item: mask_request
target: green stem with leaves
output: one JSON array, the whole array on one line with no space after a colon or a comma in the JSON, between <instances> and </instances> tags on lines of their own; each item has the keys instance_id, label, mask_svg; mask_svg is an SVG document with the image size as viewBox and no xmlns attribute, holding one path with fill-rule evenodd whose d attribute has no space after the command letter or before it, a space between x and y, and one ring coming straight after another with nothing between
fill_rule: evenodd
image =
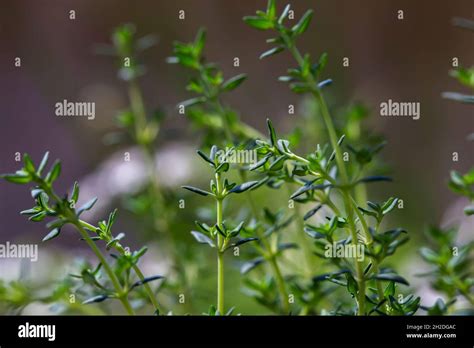
<instances>
[{"instance_id":1,"label":"green stem with leaves","mask_svg":"<svg viewBox=\"0 0 474 348\"><path fill-rule=\"evenodd\" d=\"M157 313L163 313L157 300L151 288L148 283L144 282L145 277L138 265L133 264L132 268L139 279L143 282L143 286L145 290L150 301L154 307ZM79 219L78 221L81 226L86 229L93 232L97 230L97 227L85 221ZM122 255L126 253L126 251L121 244L117 243L113 243L113 248L118 251Z\"/></svg>"},{"instance_id":2,"label":"green stem with leaves","mask_svg":"<svg viewBox=\"0 0 474 348\"><path fill-rule=\"evenodd\" d=\"M99 261L103 266L108 276L111 281L116 293L117 297L124 307L128 314L133 315L135 314L129 302L127 297L127 293L122 287L119 281L107 260L100 250L94 242L89 235L84 229L75 215L69 212L64 212L67 214L66 218L72 223L94 253L99 260ZM39 187L57 202L61 202L61 200L48 184L41 178L35 175L34 179L37 183Z\"/></svg>"},{"instance_id":3,"label":"green stem with leaves","mask_svg":"<svg viewBox=\"0 0 474 348\"><path fill-rule=\"evenodd\" d=\"M341 192L349 222L353 245L358 243L357 230L354 221L354 211L364 228L366 240L369 244L372 239L368 231L365 219L354 204L349 190L345 188L349 182L349 178L346 167L343 160L341 151L338 142L337 134L328 108L324 98L318 89L317 82L311 74L306 75L307 82L312 88L311 93L319 105L324 123L326 127L331 145L335 153L335 157L338 169L341 176ZM358 315L365 315L365 280L363 272L363 262L356 259L356 267L358 287ZM302 70L304 67L304 59L291 38L285 33L285 29L281 25L277 25L277 29L283 39L286 46L297 62Z\"/></svg>"}]
</instances>

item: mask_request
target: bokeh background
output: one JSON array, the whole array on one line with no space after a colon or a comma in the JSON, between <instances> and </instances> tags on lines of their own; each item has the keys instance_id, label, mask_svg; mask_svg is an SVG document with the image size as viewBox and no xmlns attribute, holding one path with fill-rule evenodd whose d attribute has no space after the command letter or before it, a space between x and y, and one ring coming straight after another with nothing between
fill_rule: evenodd
<instances>
[{"instance_id":1,"label":"bokeh background","mask_svg":"<svg viewBox=\"0 0 474 348\"><path fill-rule=\"evenodd\" d=\"M15 161L15 152L30 153L37 161L46 150L63 161L63 171L58 184L59 193L68 190L75 179L81 182L83 200L98 195L100 204L89 218L98 220L116 205L121 209L118 227L126 231L131 246L147 243L153 246L148 270L167 273L166 250L161 249L159 236L151 236L123 206L122 195L138 189L143 174L139 164L132 168L123 166L122 155L125 147L104 145L104 136L115 129L114 116L128 104L125 83L117 78L117 65L112 58L95 54L97 45L109 43L113 29L123 23L135 23L139 36L154 33L160 42L141 56L148 73L139 81L149 110L160 109L167 115L160 132L157 150L160 179L170 190L179 192L181 185L206 179L205 168L195 159L194 152L200 143L185 117L178 114L175 105L190 96L184 89L188 76L186 71L165 61L172 54L172 41L192 41L199 26L208 28L206 55L209 61L217 61L227 77L246 72L249 77L243 86L224 100L237 110L244 121L265 132L265 118L271 117L282 132L290 129L304 109L304 98L294 94L276 78L295 64L286 53L261 61L257 58L266 48L267 32L257 32L243 24L241 18L266 6L266 1L177 0L173 1L115 1L1 0L0 11L0 172L11 172L19 166ZM291 3L298 19L308 7L316 11L308 32L300 39L300 49L316 55L328 51L329 63L324 75L335 80L326 93L331 108L336 114L354 102L362 102L372 111L366 127L387 137L388 144L382 153L383 161L390 166L395 183L371 187L376 198L395 195L404 199L405 209L395 214L397 225L406 226L415 242L405 247L406 263L411 278L422 268L416 253L417 241L423 241L423 230L428 224L461 225L461 237L466 240L474 236L474 224L462 216L464 201L450 192L447 183L450 169L466 172L474 161L473 145L465 140L473 125L473 111L469 106L441 99L441 91L463 91L457 82L448 76L453 56L465 67L474 64L473 35L452 25L452 17L473 17L474 3L470 0L432 1L368 0L360 1L298 0ZM0 242L39 242L45 233L44 225L29 222L17 212L32 206L31 198L24 188L0 182ZM87 257L88 252L78 245L76 235L65 232L61 238L39 248L43 262L59 265L71 254ZM388 100L421 102L421 119L379 117L379 103ZM94 101L96 105L96 120L54 116L54 105L64 99L71 101ZM230 284L243 312L259 311L252 301L239 293L239 278L237 271ZM19 275L20 267L15 260L0 260L0 278L13 279ZM199 248L189 236L191 221L176 224L172 233L182 236L183 244L189 243L189 251ZM197 309L204 311L204 305L213 295L213 279L209 275L209 295L198 295ZM40 265L30 265L36 278L49 273ZM350 57L350 67L342 67L342 57ZM295 115L288 115L288 104L296 105ZM303 139L307 146L318 143L318 139ZM76 20L69 20L69 10L76 10ZM178 20L178 10L185 10L185 20ZM404 10L404 20L397 20L397 10ZM14 57L21 57L21 67L14 67ZM459 162L452 162L452 152L459 152ZM233 57L240 58L240 67L233 67ZM427 292L426 288L415 280L418 291ZM31 313L44 312L45 308L32 308ZM213 259L208 259L211 273Z\"/></svg>"}]
</instances>

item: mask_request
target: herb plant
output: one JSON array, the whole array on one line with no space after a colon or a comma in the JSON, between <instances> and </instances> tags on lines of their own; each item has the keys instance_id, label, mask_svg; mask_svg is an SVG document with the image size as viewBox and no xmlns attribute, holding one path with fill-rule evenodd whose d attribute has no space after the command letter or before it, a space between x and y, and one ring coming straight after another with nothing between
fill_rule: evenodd
<instances>
[{"instance_id":1,"label":"herb plant","mask_svg":"<svg viewBox=\"0 0 474 348\"><path fill-rule=\"evenodd\" d=\"M61 161L55 161L47 175L42 175L48 161L49 153L47 151L37 168L27 153L23 155L24 167L12 174L1 175L5 180L17 184L34 184L31 193L35 201L35 206L20 213L29 216L30 221L39 222L47 218L55 218L46 225L49 232L41 241L46 242L59 236L63 227L68 224L74 227L96 256L99 261L98 265L92 270L88 268L83 269L80 275L74 275L86 284L94 286L98 294L84 301L83 304L104 301L108 299L118 299L128 314L133 315L134 311L129 300L129 293L138 287L143 286L150 302L154 306L156 313L159 313L159 306L154 293L148 283L148 282L163 278L162 276L145 277L137 264L142 256L146 253L148 248L144 247L137 251L131 252L121 244L121 240L125 235L121 233L117 235L112 235L112 227L116 219L117 209L110 213L108 220L99 221L98 226L88 223L80 218L81 214L91 209L97 201L97 198L93 198L77 209L76 204L78 203L80 190L78 183L74 183L70 196L66 194L63 198L58 197L52 185L61 173ZM113 250L119 254L114 255L115 261L113 266L97 245L96 240L105 243L106 250ZM107 275L109 284L104 284L100 278L102 267ZM131 274L132 269L138 279L134 283Z\"/></svg>"},{"instance_id":2,"label":"herb plant","mask_svg":"<svg viewBox=\"0 0 474 348\"><path fill-rule=\"evenodd\" d=\"M240 222L235 228L229 229L225 224L223 213L225 199L232 194L239 194L256 187L260 183L257 181L252 181L243 183L239 185L230 182L223 178L223 174L227 172L230 167L229 163L221 160L220 156L217 155L218 149L214 145L209 156L200 151L197 153L214 169L214 178L210 183L211 192L207 191L191 186L183 186L183 188L202 196L210 196L214 198L216 205L216 223L211 227L204 223L196 222L196 224L200 230L191 232L195 239L200 243L207 244L211 247L216 249L217 255L217 311L213 314L220 315L225 314L224 299L224 252L230 249L255 240L257 239L253 237L243 238L239 238L244 222Z\"/></svg>"},{"instance_id":3,"label":"herb plant","mask_svg":"<svg viewBox=\"0 0 474 348\"><path fill-rule=\"evenodd\" d=\"M328 79L320 81L320 76L327 62L327 54L322 54L317 63L313 63L309 54L302 55L296 45L296 39L305 32L309 25L313 14L312 10L307 11L296 25L287 28L284 23L290 9L288 4L280 15L277 15L275 0L269 0L266 12L258 11L256 16L244 17L244 21L253 28L261 30L275 31L277 36L266 41L276 46L260 55L261 60L286 50L295 58L298 66L288 70L288 75L278 79L289 83L291 90L297 93L308 93L315 99L319 106L332 148L330 152L327 146L320 147L306 158L297 155L291 151L289 141L277 137L271 122L267 120L270 136L270 142L258 141L258 150L262 157L257 168L267 172L274 177L273 181L293 181L301 186L290 198L303 202L312 201L319 203L305 215L306 219L317 213L323 205L329 208L333 214L327 223L319 226L306 225L305 230L309 235L317 240L324 239L331 244L335 241L344 245L351 243L355 247L360 244L371 261L366 265L358 257L352 264L341 265L339 259L335 262L340 270L317 278L315 280L330 280L346 287L349 293L356 299L358 316L376 312L388 300L390 305L386 310L406 314L413 314L417 310L420 299L409 296L399 303L394 297L394 283L407 284L406 280L395 273L392 269L382 268L380 264L408 239L400 237L406 232L402 229L391 230L381 233L380 225L384 216L394 208L397 202L395 198L391 198L382 204L367 202L368 208L359 206L353 195L354 189L357 185L381 181L390 181L390 178L382 176L370 176L361 178L350 174L343 159L341 148L345 135L338 136L321 90L332 81ZM335 240L334 232L339 229L349 232L348 236L340 240ZM372 296L367 293L367 285L373 282L376 287L376 296ZM333 190L340 196L342 208L333 202ZM374 227L370 227L366 217L372 216L376 223ZM279 169L280 173L275 178L274 169ZM389 283L384 290L383 282ZM370 303L371 309L367 308L366 302Z\"/></svg>"},{"instance_id":4,"label":"herb plant","mask_svg":"<svg viewBox=\"0 0 474 348\"><path fill-rule=\"evenodd\" d=\"M235 307L225 287L231 253L242 257L233 259L240 269L243 292L273 313L284 315L415 315L420 308L431 314L470 313L474 307L472 258L474 241L460 246L456 239L457 228L431 228L427 231L432 246L420 248L421 257L433 268L425 275L430 277L432 287L445 295L431 307L421 306L421 299L402 287L410 283L393 268L393 261L409 238L406 229L394 226L390 215L403 204L398 197L385 196L380 202L371 198L370 186L393 181L384 171L377 156L386 144L382 137L368 134L361 123L369 111L361 104L352 105L339 119L326 102L325 91L333 82L324 76L329 59L325 52L316 58L299 50L298 39L308 30L314 11L307 10L293 26L289 24L290 4L278 12L275 0L268 0L267 9L242 19L252 28L271 33L270 49L260 55L261 60L278 54L289 53L297 64L277 79L287 84L294 93L304 95L309 108L303 120L287 134L281 135L270 119L266 120L267 135L242 121L237 110L224 102L225 95L248 83L246 73L226 78L216 63L208 62L205 55L207 32L201 27L191 43L174 42L172 56L166 61L185 68L191 74L186 89L194 95L177 105L178 112L187 116L196 130L203 135L197 154L212 170L209 190L187 185L181 188L213 201L203 222L197 221L191 234L198 243L207 245L215 255L216 263L210 273L216 275L216 303L209 306L208 315L232 315ZM115 298L130 316L153 305L154 314L164 313L157 299L158 290L164 288L172 299L178 289L187 289L188 276L200 279L199 270L188 270L190 263L183 252L189 249L177 236L186 228L175 228L171 220L201 213L204 207L184 213L172 210L173 200L181 194L167 192L159 180L155 153L163 120L162 112L148 113L139 82L146 69L139 61L141 52L155 44L152 35L137 39L134 25L126 24L117 28L112 35L113 46L100 48L102 52L112 55L118 60L120 78L127 83L129 106L116 117L120 128L141 151L146 162L147 178L144 191L133 197L126 197L127 206L152 219L151 239L166 239L160 247L163 254L170 253L177 280L161 282L158 289L151 288L151 282L165 279L162 275L145 277L138 264L147 250L146 246L133 252L121 243L125 234L112 232L118 209L113 210L106 220L93 224L83 219L82 214L95 206L96 198L78 207L80 186L75 182L69 195L58 195L53 186L61 172L61 161L56 161L45 175L49 153L37 167L26 153L23 157L23 168L2 178L16 184L32 185L31 192L36 206L20 212L36 223L50 218L44 242L58 237L66 225L71 225L96 256L99 262L82 261L75 264L73 273L57 282L51 295L45 297L40 289L32 289L21 280L0 283L0 302L13 313L20 313L29 303L37 301L84 314L104 314L108 312L100 303ZM456 171L451 172L449 188L470 201L464 213L472 216L474 196L474 168L464 174ZM474 69L459 68L450 73L464 85L474 89ZM234 151L254 151L257 160L250 163L232 162L228 157ZM443 97L472 104L472 95L446 91ZM67 300L72 292L84 299L80 305ZM288 210L277 201L280 197L289 202ZM462 21L463 26L472 27L472 22ZM318 143L312 143L301 139L318 139ZM245 244L244 252L240 256L240 247ZM466 303L458 306L460 297Z\"/></svg>"}]
</instances>

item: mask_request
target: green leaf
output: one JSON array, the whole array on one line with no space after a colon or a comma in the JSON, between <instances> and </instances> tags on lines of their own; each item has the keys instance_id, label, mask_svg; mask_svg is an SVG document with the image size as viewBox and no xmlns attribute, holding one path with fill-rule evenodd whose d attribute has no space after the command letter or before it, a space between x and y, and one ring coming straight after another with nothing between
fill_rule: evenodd
<instances>
[{"instance_id":1,"label":"green leaf","mask_svg":"<svg viewBox=\"0 0 474 348\"><path fill-rule=\"evenodd\" d=\"M302 17L298 23L291 29L294 35L300 35L304 33L307 29L311 21L313 15L313 11L312 10L308 10Z\"/></svg>"},{"instance_id":2,"label":"green leaf","mask_svg":"<svg viewBox=\"0 0 474 348\"><path fill-rule=\"evenodd\" d=\"M265 165L270 157L271 157L271 154L267 155L255 163L251 166L249 168L250 172L251 171L255 170Z\"/></svg>"},{"instance_id":3,"label":"green leaf","mask_svg":"<svg viewBox=\"0 0 474 348\"><path fill-rule=\"evenodd\" d=\"M236 186L228 192L231 193L241 193L253 188L255 186L260 183L258 182L260 181L250 181Z\"/></svg>"},{"instance_id":4,"label":"green leaf","mask_svg":"<svg viewBox=\"0 0 474 348\"><path fill-rule=\"evenodd\" d=\"M207 98L203 97L196 97L184 101L178 104L181 106L185 108L191 107L205 102Z\"/></svg>"},{"instance_id":5,"label":"green leaf","mask_svg":"<svg viewBox=\"0 0 474 348\"><path fill-rule=\"evenodd\" d=\"M203 232L210 233L211 229L207 224L198 222L199 221L195 221L195 225L196 224L198 228L200 228Z\"/></svg>"},{"instance_id":6,"label":"green leaf","mask_svg":"<svg viewBox=\"0 0 474 348\"><path fill-rule=\"evenodd\" d=\"M390 282L387 286L384 291L384 297L388 298L390 296L394 296L395 294L395 282Z\"/></svg>"},{"instance_id":7,"label":"green leaf","mask_svg":"<svg viewBox=\"0 0 474 348\"><path fill-rule=\"evenodd\" d=\"M231 78L225 82L223 83L222 88L225 91L230 91L238 87L247 77L247 75L245 74L240 74Z\"/></svg>"},{"instance_id":8,"label":"green leaf","mask_svg":"<svg viewBox=\"0 0 474 348\"><path fill-rule=\"evenodd\" d=\"M384 215L388 214L391 210L393 210L398 202L398 199L393 197L391 197L383 204L381 208L382 212L383 216Z\"/></svg>"},{"instance_id":9,"label":"green leaf","mask_svg":"<svg viewBox=\"0 0 474 348\"><path fill-rule=\"evenodd\" d=\"M361 179L356 182L359 183L369 183L374 182L385 181L389 182L393 181L393 179L389 177L385 176L370 176Z\"/></svg>"},{"instance_id":10,"label":"green leaf","mask_svg":"<svg viewBox=\"0 0 474 348\"><path fill-rule=\"evenodd\" d=\"M283 166L287 157L283 155L276 158L271 164L268 169L268 171L277 171L283 168Z\"/></svg>"},{"instance_id":11,"label":"green leaf","mask_svg":"<svg viewBox=\"0 0 474 348\"><path fill-rule=\"evenodd\" d=\"M102 302L109 298L108 295L99 295L88 299L81 303L84 304L97 303Z\"/></svg>"},{"instance_id":12,"label":"green leaf","mask_svg":"<svg viewBox=\"0 0 474 348\"><path fill-rule=\"evenodd\" d=\"M14 174L5 174L1 176L4 179L9 182L17 184L25 184L31 182L32 178L27 172L22 171L18 171Z\"/></svg>"},{"instance_id":13,"label":"green leaf","mask_svg":"<svg viewBox=\"0 0 474 348\"><path fill-rule=\"evenodd\" d=\"M49 156L49 152L46 152L41 161L39 166L38 167L37 171L37 175L40 176L47 163Z\"/></svg>"},{"instance_id":14,"label":"green leaf","mask_svg":"<svg viewBox=\"0 0 474 348\"><path fill-rule=\"evenodd\" d=\"M34 164L31 159L29 155L28 154L24 154L23 157L24 164L24 168L28 173L33 174L35 173L35 168Z\"/></svg>"},{"instance_id":15,"label":"green leaf","mask_svg":"<svg viewBox=\"0 0 474 348\"><path fill-rule=\"evenodd\" d=\"M439 257L437 253L432 250L426 247L422 247L419 251L424 260L430 263L437 264L439 260Z\"/></svg>"},{"instance_id":16,"label":"green leaf","mask_svg":"<svg viewBox=\"0 0 474 348\"><path fill-rule=\"evenodd\" d=\"M60 235L60 229L58 228L56 228L52 230L41 240L44 242L48 241L55 238Z\"/></svg>"},{"instance_id":17,"label":"green leaf","mask_svg":"<svg viewBox=\"0 0 474 348\"><path fill-rule=\"evenodd\" d=\"M212 239L200 232L195 231L191 231L191 233L196 240L198 242L202 244L207 244L214 248L215 246L215 245Z\"/></svg>"},{"instance_id":18,"label":"green leaf","mask_svg":"<svg viewBox=\"0 0 474 348\"><path fill-rule=\"evenodd\" d=\"M241 266L240 271L240 272L242 275L247 273L249 272L264 262L265 262L265 259L262 257L258 257L250 261L246 262Z\"/></svg>"},{"instance_id":19,"label":"green leaf","mask_svg":"<svg viewBox=\"0 0 474 348\"><path fill-rule=\"evenodd\" d=\"M468 206L467 205L464 209L464 213L469 216L472 215L474 215L474 206L472 205Z\"/></svg>"},{"instance_id":20,"label":"green leaf","mask_svg":"<svg viewBox=\"0 0 474 348\"><path fill-rule=\"evenodd\" d=\"M201 54L203 50L205 44L206 38L206 31L204 28L200 28L197 33L194 43L194 50L195 55L199 57Z\"/></svg>"},{"instance_id":21,"label":"green leaf","mask_svg":"<svg viewBox=\"0 0 474 348\"><path fill-rule=\"evenodd\" d=\"M278 20L278 23L280 24L284 23L283 22L286 18L287 17L290 10L291 5L289 3L284 9L281 14Z\"/></svg>"},{"instance_id":22,"label":"green leaf","mask_svg":"<svg viewBox=\"0 0 474 348\"><path fill-rule=\"evenodd\" d=\"M387 281L391 281L409 286L409 284L407 280L406 280L402 277L396 274L390 273L380 273L378 274L373 276L372 278L378 280Z\"/></svg>"},{"instance_id":23,"label":"green leaf","mask_svg":"<svg viewBox=\"0 0 474 348\"><path fill-rule=\"evenodd\" d=\"M197 154L206 161L214 167L215 165L214 161L210 158L204 153L200 150L197 150Z\"/></svg>"},{"instance_id":24,"label":"green leaf","mask_svg":"<svg viewBox=\"0 0 474 348\"><path fill-rule=\"evenodd\" d=\"M239 239L238 241L228 246L225 250L242 245L249 242L258 240L258 238L251 237L249 238Z\"/></svg>"},{"instance_id":25,"label":"green leaf","mask_svg":"<svg viewBox=\"0 0 474 348\"><path fill-rule=\"evenodd\" d=\"M61 172L61 163L58 159L53 165L51 170L50 171L47 175L45 179L46 182L50 184L54 182L59 176Z\"/></svg>"},{"instance_id":26,"label":"green leaf","mask_svg":"<svg viewBox=\"0 0 474 348\"><path fill-rule=\"evenodd\" d=\"M89 210L94 206L98 199L96 196L95 198L94 198L90 200L78 209L76 213L77 215L78 216L79 216L85 211Z\"/></svg>"},{"instance_id":27,"label":"green leaf","mask_svg":"<svg viewBox=\"0 0 474 348\"><path fill-rule=\"evenodd\" d=\"M246 24L256 29L261 30L266 30L271 29L275 26L274 25L272 21L265 18L254 16L247 16L243 18L243 19Z\"/></svg>"},{"instance_id":28,"label":"green leaf","mask_svg":"<svg viewBox=\"0 0 474 348\"><path fill-rule=\"evenodd\" d=\"M277 46L271 49L266 51L260 55L259 59L263 59L277 54L283 51L284 49L284 47L282 46Z\"/></svg>"},{"instance_id":29,"label":"green leaf","mask_svg":"<svg viewBox=\"0 0 474 348\"><path fill-rule=\"evenodd\" d=\"M222 163L216 168L215 172L218 173L226 172L228 171L230 167L229 163L225 162L223 163Z\"/></svg>"},{"instance_id":30,"label":"green leaf","mask_svg":"<svg viewBox=\"0 0 474 348\"><path fill-rule=\"evenodd\" d=\"M318 212L322 207L322 205L318 205L309 211L304 215L303 220L305 221L307 220Z\"/></svg>"},{"instance_id":31,"label":"green leaf","mask_svg":"<svg viewBox=\"0 0 474 348\"><path fill-rule=\"evenodd\" d=\"M157 275L153 276L147 277L134 283L130 288L130 290L147 283L150 282L161 279L164 279L165 277L160 275Z\"/></svg>"},{"instance_id":32,"label":"green leaf","mask_svg":"<svg viewBox=\"0 0 474 348\"><path fill-rule=\"evenodd\" d=\"M211 195L213 194L209 192L192 186L191 186L186 185L181 187L183 188L190 191L200 195L205 196Z\"/></svg>"},{"instance_id":33,"label":"green leaf","mask_svg":"<svg viewBox=\"0 0 474 348\"><path fill-rule=\"evenodd\" d=\"M42 221L46 217L46 213L47 212L43 211L38 212L38 213L31 216L30 216L29 220L31 221L38 222Z\"/></svg>"},{"instance_id":34,"label":"green leaf","mask_svg":"<svg viewBox=\"0 0 474 348\"><path fill-rule=\"evenodd\" d=\"M71 200L75 203L77 203L79 196L79 186L77 180L74 184L71 196Z\"/></svg>"},{"instance_id":35,"label":"green leaf","mask_svg":"<svg viewBox=\"0 0 474 348\"><path fill-rule=\"evenodd\" d=\"M350 294L354 297L357 295L359 288L357 283L351 273L345 273L346 278L347 282L347 289Z\"/></svg>"},{"instance_id":36,"label":"green leaf","mask_svg":"<svg viewBox=\"0 0 474 348\"><path fill-rule=\"evenodd\" d=\"M270 141L271 139L271 144L274 148L277 144L277 139L275 130L271 122L271 120L267 118L267 126L269 131Z\"/></svg>"},{"instance_id":37,"label":"green leaf","mask_svg":"<svg viewBox=\"0 0 474 348\"><path fill-rule=\"evenodd\" d=\"M267 9L266 13L267 17L271 19L275 18L276 14L276 1L274 0L269 0L267 5Z\"/></svg>"}]
</instances>

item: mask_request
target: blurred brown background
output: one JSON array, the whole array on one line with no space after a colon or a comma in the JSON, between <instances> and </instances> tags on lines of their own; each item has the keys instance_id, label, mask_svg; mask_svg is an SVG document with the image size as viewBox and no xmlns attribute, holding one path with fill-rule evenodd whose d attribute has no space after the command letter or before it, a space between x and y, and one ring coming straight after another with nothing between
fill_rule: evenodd
<instances>
[{"instance_id":1,"label":"blurred brown background","mask_svg":"<svg viewBox=\"0 0 474 348\"><path fill-rule=\"evenodd\" d=\"M94 54L94 45L109 42L113 28L125 22L136 23L139 36L155 32L159 37L159 45L144 53L143 60L149 71L140 81L150 110L161 106L168 115L160 139L163 144L172 141L197 146L196 138L184 136L189 123L176 113L175 104L188 97L184 87L188 75L181 68L165 64L174 40L191 41L200 25L208 28L207 56L209 60L219 62L227 77L243 72L250 76L244 85L226 100L240 111L243 119L263 131L266 117L274 118L281 129L291 129L292 118L287 113L288 104L300 105L301 97L293 94L284 83L276 81L294 63L286 53L264 61L258 61L258 55L265 50L268 34L257 32L244 25L241 18L265 7L266 1L179 0L173 1L54 1L2 0L0 12L0 125L0 172L9 172L20 166L14 160L14 152L29 152L36 160L47 150L63 161L63 175L59 182L60 192L67 189L73 181L93 171L114 149L103 145L103 135L114 128L113 116L128 104L125 83L118 80L112 58ZM326 93L331 105L337 109L357 100L363 101L372 110L370 126L386 136L389 142L383 154L385 161L391 165L396 182L383 191L404 198L407 208L400 218L411 227L409 232L418 234L426 223L441 223L444 214L457 198L448 189L446 184L450 169L465 171L474 161L472 146L465 139L474 124L472 107L441 99L441 91L463 91L457 82L448 76L452 57L458 57L462 66L474 65L473 34L452 26L452 17L473 17L473 0L428 1L388 1L372 0L356 1L330 0L312 1L292 1L296 19L309 7L315 10L314 21L300 42L301 49L318 55L325 50L329 53L329 63L325 75L335 81ZM45 232L43 225L28 222L17 213L33 204L24 189L0 182L0 240L21 239L38 231L38 241ZM378 115L380 103L388 99L421 102L421 119L417 121L406 118L383 118ZM96 101L96 120L59 118L54 115L54 103L63 101ZM453 151L459 152L460 161L454 164L450 158ZM350 67L342 68L342 57L350 57ZM21 57L22 68L14 68L14 57ZM180 9L186 10L186 20L177 20ZM233 57L240 57L240 68L232 67ZM76 10L76 20L69 20L69 10ZM397 12L404 10L404 20L397 20Z\"/></svg>"}]
</instances>

